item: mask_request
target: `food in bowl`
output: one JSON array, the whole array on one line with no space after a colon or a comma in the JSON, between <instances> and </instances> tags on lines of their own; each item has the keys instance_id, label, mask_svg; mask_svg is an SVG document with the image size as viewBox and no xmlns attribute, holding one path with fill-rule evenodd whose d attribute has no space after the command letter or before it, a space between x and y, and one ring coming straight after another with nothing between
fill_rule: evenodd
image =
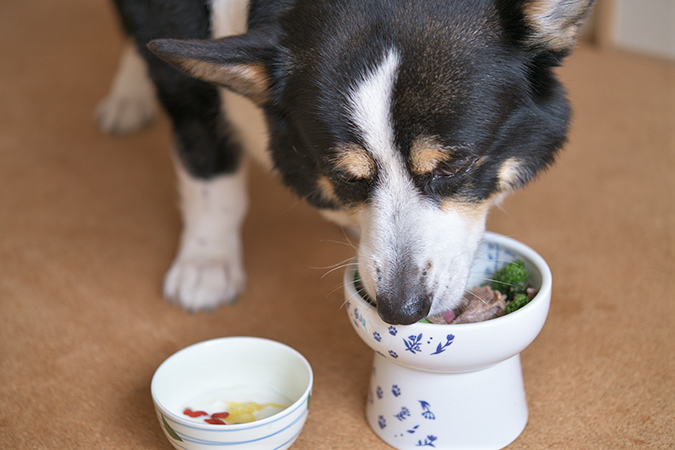
<instances>
[{"instance_id":1,"label":"food in bowl","mask_svg":"<svg viewBox=\"0 0 675 450\"><path fill-rule=\"evenodd\" d=\"M511 313L523 307L533 299L538 292L528 282L529 274L522 260L516 260L506 265L494 273L487 284L475 287L467 292L459 306L452 310L423 319L429 323L442 324L450 324L473 323L491 319Z\"/></svg>"},{"instance_id":2,"label":"food in bowl","mask_svg":"<svg viewBox=\"0 0 675 450\"><path fill-rule=\"evenodd\" d=\"M250 337L225 337L193 344L173 354L158 367L151 382L151 392L159 424L171 445L180 450L211 450L215 448L225 448L229 450L288 449L298 436L307 418L313 381L312 370L307 360L295 350L281 343L266 339Z\"/></svg>"},{"instance_id":3,"label":"food in bowl","mask_svg":"<svg viewBox=\"0 0 675 450\"><path fill-rule=\"evenodd\" d=\"M248 423L266 418L284 410L289 405L284 405L277 403L260 403L252 401L243 402L227 401L217 401L212 402L203 409L194 410L191 408L184 408L183 415L198 421L214 425L230 425ZM209 413L204 410L216 410L216 412Z\"/></svg>"},{"instance_id":4,"label":"food in bowl","mask_svg":"<svg viewBox=\"0 0 675 450\"><path fill-rule=\"evenodd\" d=\"M453 309L422 319L421 323L446 324L458 324L479 322L496 318L513 312L521 308L531 301L539 291L533 288L528 281L529 274L523 261L519 259L504 266L495 272L486 284L473 287L462 299L459 305ZM375 307L375 302L362 292L363 298ZM356 286L360 285L360 278L357 271L355 279Z\"/></svg>"}]
</instances>

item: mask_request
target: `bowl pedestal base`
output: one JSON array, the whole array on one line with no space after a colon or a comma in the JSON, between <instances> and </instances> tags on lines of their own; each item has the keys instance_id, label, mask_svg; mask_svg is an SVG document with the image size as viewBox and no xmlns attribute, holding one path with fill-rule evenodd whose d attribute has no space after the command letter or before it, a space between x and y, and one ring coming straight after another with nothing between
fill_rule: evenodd
<instances>
[{"instance_id":1,"label":"bowl pedestal base","mask_svg":"<svg viewBox=\"0 0 675 450\"><path fill-rule=\"evenodd\" d=\"M514 441L524 429L528 418L528 412L519 354L499 363L480 370L463 373L432 373L400 365L395 361L375 353L368 399L366 407L366 420L375 434L388 444L397 449L435 448L440 449L500 449Z\"/></svg>"}]
</instances>

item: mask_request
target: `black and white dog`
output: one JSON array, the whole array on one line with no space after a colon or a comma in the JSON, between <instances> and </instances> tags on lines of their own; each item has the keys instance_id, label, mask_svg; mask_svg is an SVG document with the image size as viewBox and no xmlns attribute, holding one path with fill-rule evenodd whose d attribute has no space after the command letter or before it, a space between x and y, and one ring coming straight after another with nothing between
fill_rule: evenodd
<instances>
[{"instance_id":1,"label":"black and white dog","mask_svg":"<svg viewBox=\"0 0 675 450\"><path fill-rule=\"evenodd\" d=\"M130 41L109 95L98 110L100 127L114 133L132 132L151 119L155 92L172 121L184 221L179 253L164 282L165 296L188 310L208 310L234 299L244 290L245 274L242 265L240 230L247 206L244 149L274 169L290 189L342 225L353 224L360 228L358 268L368 295L376 300L381 319L392 324L409 324L455 306L463 294L472 258L484 231L488 208L509 192L525 184L552 161L565 140L570 112L565 93L552 71L571 50L594 0L117 0L116 4Z\"/></svg>"}]
</instances>

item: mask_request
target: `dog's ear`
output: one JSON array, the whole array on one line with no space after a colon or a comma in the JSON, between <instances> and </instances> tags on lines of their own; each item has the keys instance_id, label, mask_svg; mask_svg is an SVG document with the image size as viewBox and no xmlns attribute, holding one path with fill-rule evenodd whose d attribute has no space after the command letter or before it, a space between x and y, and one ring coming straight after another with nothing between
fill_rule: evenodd
<instances>
[{"instance_id":1,"label":"dog's ear","mask_svg":"<svg viewBox=\"0 0 675 450\"><path fill-rule=\"evenodd\" d=\"M590 13L595 0L500 0L499 5L508 30L518 28L524 29L518 36L521 42L535 49L546 50L561 54L566 54L573 48L581 32L583 23ZM517 25L513 22L522 22Z\"/></svg>"},{"instance_id":2,"label":"dog's ear","mask_svg":"<svg viewBox=\"0 0 675 450\"><path fill-rule=\"evenodd\" d=\"M248 98L261 105L269 101L271 84L270 64L278 53L274 38L271 34L250 32L245 34L212 40L188 40L160 39L151 41L148 46L152 52L186 74L199 79L226 87Z\"/></svg>"}]
</instances>

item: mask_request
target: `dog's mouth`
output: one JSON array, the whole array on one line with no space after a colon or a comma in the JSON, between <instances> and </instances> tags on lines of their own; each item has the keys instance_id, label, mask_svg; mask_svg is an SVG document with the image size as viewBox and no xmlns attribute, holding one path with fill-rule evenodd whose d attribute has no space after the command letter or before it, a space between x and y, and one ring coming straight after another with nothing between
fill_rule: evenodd
<instances>
[{"instance_id":1,"label":"dog's mouth","mask_svg":"<svg viewBox=\"0 0 675 450\"><path fill-rule=\"evenodd\" d=\"M394 325L407 325L415 323L431 315L438 314L456 307L461 301L464 294L473 258L481 234L475 237L471 236L458 248L453 249L442 245L435 245L441 250L433 255L435 258L422 264L415 263L412 257L401 263L381 263L377 255L368 255L368 244L363 242L360 249L358 266L359 276L357 290L363 297L377 308L378 314L384 322Z\"/></svg>"},{"instance_id":2,"label":"dog's mouth","mask_svg":"<svg viewBox=\"0 0 675 450\"><path fill-rule=\"evenodd\" d=\"M377 210L369 209L361 218L361 236L358 252L358 269L362 284L361 291L371 298L381 319L386 323L398 325L414 324L430 315L439 314L454 308L460 303L464 295L474 257L485 228L484 216L477 220L458 213L438 212L432 209L412 209L398 212L399 216L405 214L410 216L397 227L391 226L393 221L381 220Z\"/></svg>"}]
</instances>

